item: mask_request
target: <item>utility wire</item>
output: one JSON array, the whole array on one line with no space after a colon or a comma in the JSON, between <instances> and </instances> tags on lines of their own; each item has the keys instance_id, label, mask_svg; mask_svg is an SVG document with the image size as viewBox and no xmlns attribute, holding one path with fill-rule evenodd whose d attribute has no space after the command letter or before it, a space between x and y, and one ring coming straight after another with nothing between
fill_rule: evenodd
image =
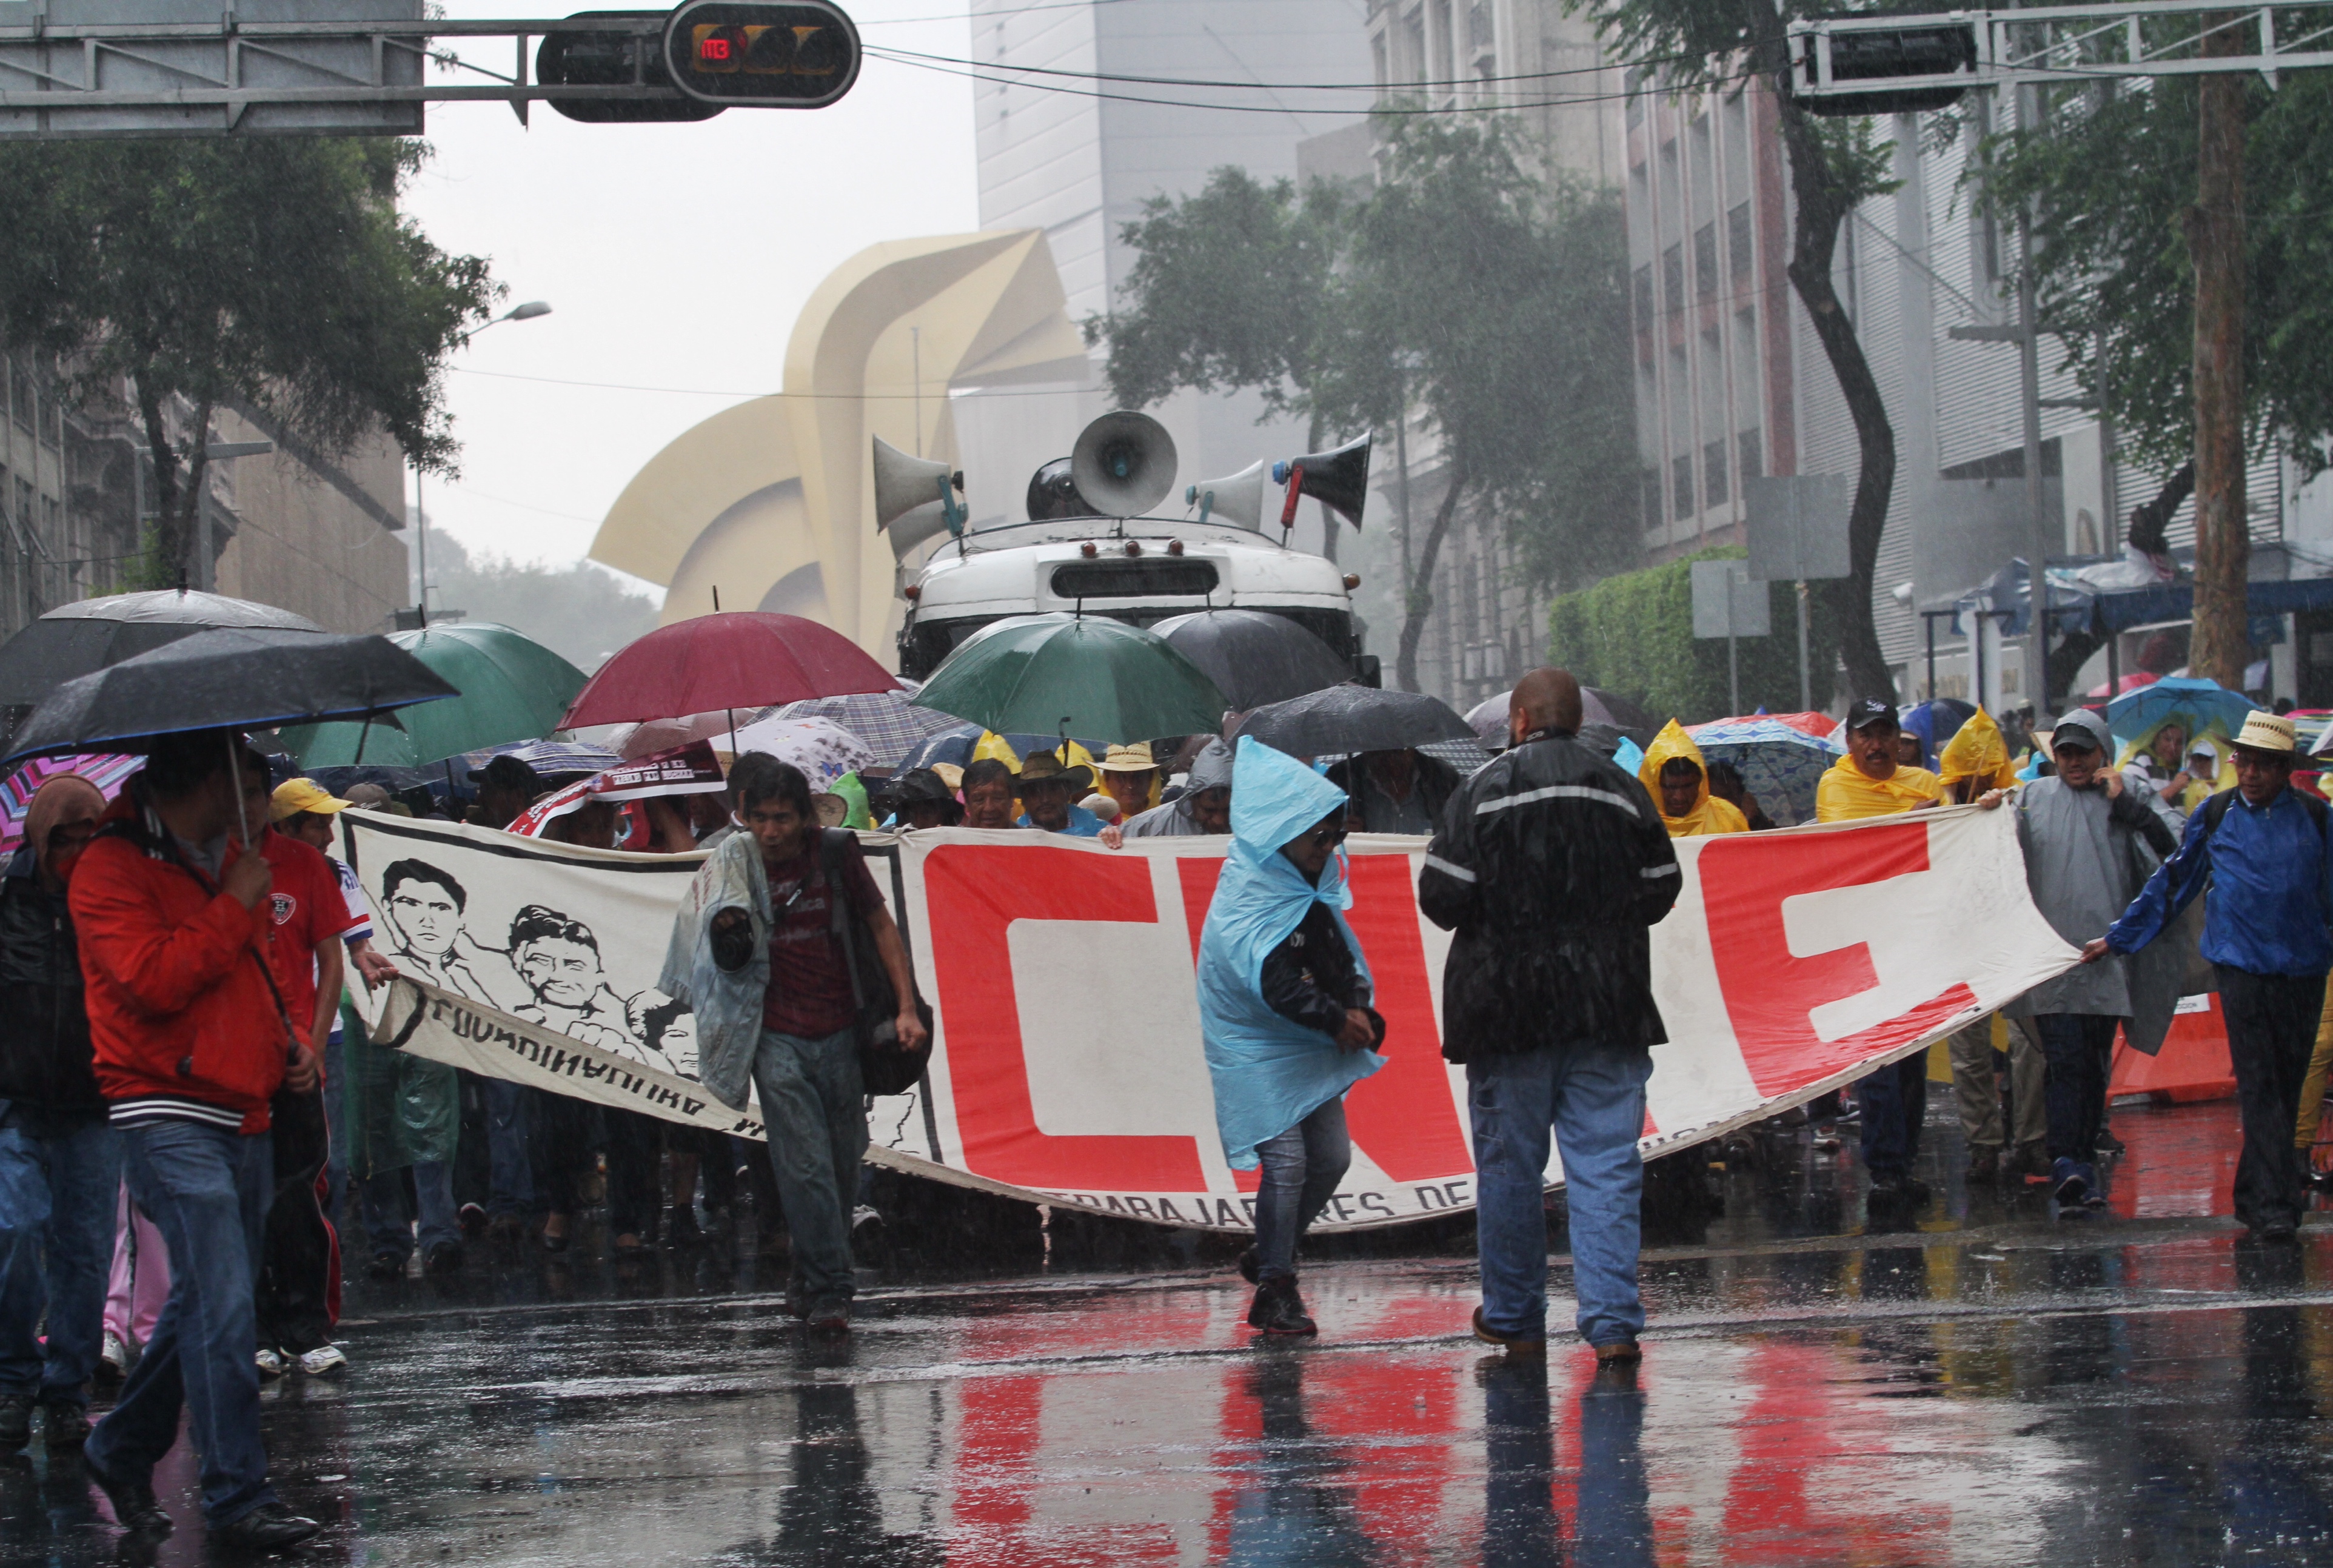
<instances>
[{"instance_id":1,"label":"utility wire","mask_svg":"<svg viewBox=\"0 0 2333 1568\"><path fill-rule=\"evenodd\" d=\"M1703 58L1700 54L1652 57L1645 60L1504 75L1392 82L1266 82L1197 78L1145 76L1115 72L1078 71L943 55L879 44L892 57L963 67L1015 72L1029 74L1123 84L1278 91L1383 91L1535 82Z\"/></svg>"},{"instance_id":2,"label":"utility wire","mask_svg":"<svg viewBox=\"0 0 2333 1568\"><path fill-rule=\"evenodd\" d=\"M736 399L783 398L811 400L865 401L913 399L920 395L912 390L891 392L811 392L766 390L700 389L595 381L488 371L463 366L449 366L446 368L455 374L576 388ZM1090 389L1066 386L1059 389L1017 389L975 390L981 397L1053 397L1086 395ZM919 394L927 399L953 395L939 389L936 381Z\"/></svg>"}]
</instances>

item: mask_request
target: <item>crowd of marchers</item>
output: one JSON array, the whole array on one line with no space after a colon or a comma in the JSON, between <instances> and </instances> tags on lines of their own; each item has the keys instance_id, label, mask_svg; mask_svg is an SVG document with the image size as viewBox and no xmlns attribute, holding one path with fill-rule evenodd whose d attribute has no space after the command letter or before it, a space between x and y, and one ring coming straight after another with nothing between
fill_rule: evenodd
<instances>
[{"instance_id":1,"label":"crowd of marchers","mask_svg":"<svg viewBox=\"0 0 2333 1568\"><path fill-rule=\"evenodd\" d=\"M275 1545L314 1530L274 1500L258 1423L262 1379L344 1371L331 1332L342 1250L376 1276L461 1270L466 1242L564 1251L586 1202L602 1202L618 1255L716 1230L744 1194L783 1224L792 1313L812 1334L850 1330L870 1092L931 1048L913 964L855 835L797 767L756 751L735 757L722 790L646 802L649 853L705 852L674 925L658 989L694 1016L699 1079L725 1105L760 1104L767 1149L441 1066L371 1043L352 998L411 967L458 964L415 938L465 898L441 877L388 868L375 910L332 847L339 813L411 811L375 787L335 796L303 777L270 786L266 759L224 731L163 736L116 800L70 774L40 787L0 894L0 1447L75 1448L128 1529L167 1529L149 1477L187 1416L214 1534ZM1315 1333L1297 1277L1300 1244L1349 1168L1344 1096L1393 1052L1435 1046L1389 1035L1352 927L1344 841L1354 831L1427 836L1418 908L1453 935L1441 994L1440 1053L1465 1071L1476 1172L1480 1338L1515 1358L1546 1354L1549 1251L1543 1173L1561 1160L1579 1336L1613 1376L1636 1364L1646 1318L1637 1286L1646 1087L1666 1033L1651 979L1649 935L1680 894L1676 838L1758 830L1766 813L1674 723L1628 767L1583 733L1581 688L1565 671L1537 669L1513 688L1503 747L1467 775L1414 750L1363 754L1328 766L1245 739L1011 753L878 780L865 804L871 824L1074 834L1110 848L1155 834L1229 836L1197 958L1198 1008L1225 1159L1258 1175L1248 1323L1266 1336ZM2294 1238L2333 1037L2324 989L2333 954L2333 867L2323 800L2295 787L2292 720L2253 711L2222 752L2189 756L2176 730L2119 767L2105 720L2079 708L2034 737L2022 765L1981 709L1930 756L1886 700L1857 700L1814 797L1817 821L1839 823L1954 804L2013 812L2034 906L2084 961L1952 1037L1949 1059L1973 1176L2043 1182L2062 1211L2099 1203L2111 1175L2107 1079L2146 954L2208 887L2200 952L2214 969L2242 1111L2236 1215L2265 1244ZM1818 1123L1855 1117L1874 1206L1916 1202L1925 1053L1885 1065L1810 1111ZM479 773L472 825L506 831L546 790L526 762L502 755ZM595 801L552 820L542 836L613 851L617 813ZM547 956L593 938L531 909ZM262 1045L276 1018L291 1022L297 1047ZM405 935L379 951L373 921Z\"/></svg>"}]
</instances>

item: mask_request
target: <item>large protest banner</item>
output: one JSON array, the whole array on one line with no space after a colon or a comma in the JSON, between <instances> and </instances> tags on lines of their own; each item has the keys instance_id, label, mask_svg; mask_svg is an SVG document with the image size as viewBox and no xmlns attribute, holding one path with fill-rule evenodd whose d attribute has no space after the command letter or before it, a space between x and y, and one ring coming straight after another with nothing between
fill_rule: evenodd
<instances>
[{"instance_id":1,"label":"large protest banner","mask_svg":"<svg viewBox=\"0 0 2333 1568\"><path fill-rule=\"evenodd\" d=\"M931 1072L915 1092L873 1102L873 1158L895 1168L1045 1203L1072 1204L1172 1225L1247 1229L1256 1173L1231 1171L1217 1142L1195 1000L1195 954L1227 839L1135 839L1115 852L1089 839L961 830L861 836L938 1019ZM1980 1017L2077 960L2030 903L2012 813L1965 806L1860 823L1677 841L1684 891L1652 940L1654 982L1670 1043L1655 1050L1643 1149L1649 1157L1777 1113ZM702 858L599 851L449 824L348 812L341 845L375 909L379 946L408 976L375 1002L374 1038L456 1066L741 1136L761 1137L759 1119L715 1103L697 1084L691 1019L655 989L674 910ZM1464 1073L1439 1058L1439 985L1449 937L1422 919L1414 899L1424 840L1358 834L1351 840L1353 911L1388 1024L1387 1065L1349 1096L1355 1160L1323 1227L1378 1227L1473 1207Z\"/></svg>"}]
</instances>

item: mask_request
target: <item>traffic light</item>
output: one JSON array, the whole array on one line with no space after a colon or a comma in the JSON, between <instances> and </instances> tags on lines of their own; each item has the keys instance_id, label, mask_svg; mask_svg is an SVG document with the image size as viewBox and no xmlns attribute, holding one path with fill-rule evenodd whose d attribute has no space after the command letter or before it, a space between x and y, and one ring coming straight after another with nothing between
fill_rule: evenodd
<instances>
[{"instance_id":1,"label":"traffic light","mask_svg":"<svg viewBox=\"0 0 2333 1568\"><path fill-rule=\"evenodd\" d=\"M665 61L662 39L652 30L631 34L610 32L550 33L543 36L535 60L537 80L544 85L619 86L640 82L667 89L673 85ZM704 120L720 113L723 106L691 96L658 101L590 99L567 100L553 96L546 101L566 118L587 123L631 123ZM664 13L647 11L608 11L574 14L569 20L663 20Z\"/></svg>"},{"instance_id":2,"label":"traffic light","mask_svg":"<svg viewBox=\"0 0 2333 1568\"><path fill-rule=\"evenodd\" d=\"M1889 28L1875 24L1877 20L1857 15L1855 28L1831 27L1821 18L1791 25L1791 95L1808 112L1829 116L1866 116L1928 111L1951 106L1966 92L1966 82L1940 82L1934 79L1973 73L1978 58L1973 24ZM1872 82L1874 91L1842 91L1844 82ZM1925 78L1919 86L1887 88L1887 82ZM1821 67L1828 53L1828 82Z\"/></svg>"},{"instance_id":3,"label":"traffic light","mask_svg":"<svg viewBox=\"0 0 2333 1568\"><path fill-rule=\"evenodd\" d=\"M853 24L842 11L822 0L788 0L780 4L755 0L691 0L672 12L664 37L664 55L671 81L689 97L712 105L818 109L838 101L854 83L860 63L859 41Z\"/></svg>"}]
</instances>

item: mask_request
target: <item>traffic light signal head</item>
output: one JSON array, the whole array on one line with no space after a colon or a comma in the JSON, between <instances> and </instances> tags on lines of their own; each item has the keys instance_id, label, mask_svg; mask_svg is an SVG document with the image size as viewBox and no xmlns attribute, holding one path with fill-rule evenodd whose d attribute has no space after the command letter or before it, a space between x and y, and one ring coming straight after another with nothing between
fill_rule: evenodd
<instances>
[{"instance_id":1,"label":"traffic light signal head","mask_svg":"<svg viewBox=\"0 0 2333 1568\"><path fill-rule=\"evenodd\" d=\"M545 34L536 53L536 77L544 85L613 87L640 82L658 87L669 87L661 40L650 30L631 34L584 31ZM551 98L550 106L564 117L588 123L630 123L703 120L721 112L721 106L691 97L657 101ZM661 19L661 13L611 11L577 13L568 20Z\"/></svg>"},{"instance_id":2,"label":"traffic light signal head","mask_svg":"<svg viewBox=\"0 0 2333 1568\"><path fill-rule=\"evenodd\" d=\"M819 108L839 100L855 82L860 61L859 42L853 24L842 11L822 0L691 0L672 12L664 40L665 61L672 81L682 91L704 103L728 106Z\"/></svg>"}]
</instances>

